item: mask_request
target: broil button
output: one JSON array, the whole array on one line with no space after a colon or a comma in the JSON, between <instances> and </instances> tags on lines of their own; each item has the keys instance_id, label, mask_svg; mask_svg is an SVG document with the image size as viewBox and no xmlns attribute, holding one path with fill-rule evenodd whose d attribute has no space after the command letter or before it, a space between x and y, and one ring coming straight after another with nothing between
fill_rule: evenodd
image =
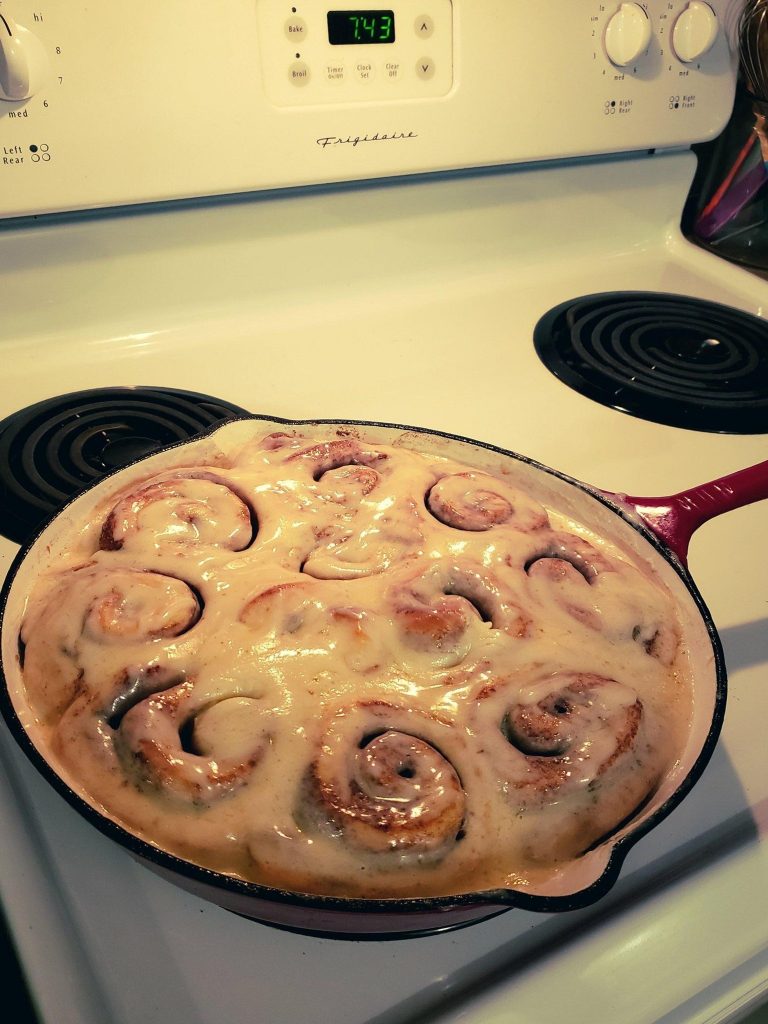
<instances>
[{"instance_id":1,"label":"broil button","mask_svg":"<svg viewBox=\"0 0 768 1024\"><path fill-rule=\"evenodd\" d=\"M288 72L290 81L297 86L305 86L308 82L310 77L310 73L308 65L302 61L296 61L289 66Z\"/></svg>"}]
</instances>

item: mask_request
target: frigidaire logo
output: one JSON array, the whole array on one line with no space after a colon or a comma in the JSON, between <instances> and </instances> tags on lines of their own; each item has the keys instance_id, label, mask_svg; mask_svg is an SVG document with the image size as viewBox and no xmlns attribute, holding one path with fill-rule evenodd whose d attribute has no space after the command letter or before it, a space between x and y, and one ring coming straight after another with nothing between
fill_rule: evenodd
<instances>
[{"instance_id":1,"label":"frigidaire logo","mask_svg":"<svg viewBox=\"0 0 768 1024\"><path fill-rule=\"evenodd\" d=\"M348 145L355 147L362 143L405 140L410 139L417 138L418 134L414 132L400 132L382 133L378 132L372 135L339 137L335 136L320 137L316 141L321 148L340 145Z\"/></svg>"}]
</instances>

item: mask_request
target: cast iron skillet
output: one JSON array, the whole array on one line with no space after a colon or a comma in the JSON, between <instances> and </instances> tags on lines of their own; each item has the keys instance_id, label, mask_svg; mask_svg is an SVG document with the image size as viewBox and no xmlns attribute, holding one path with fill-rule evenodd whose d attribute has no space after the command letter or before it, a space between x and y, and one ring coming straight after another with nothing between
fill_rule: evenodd
<instances>
[{"instance_id":1,"label":"cast iron skillet","mask_svg":"<svg viewBox=\"0 0 768 1024\"><path fill-rule=\"evenodd\" d=\"M643 498L602 491L499 447L436 431L388 424L332 420L298 421L249 415L137 461L96 482L57 513L17 555L0 594L0 663L2 670L0 709L17 743L43 776L81 815L152 870L185 889L224 908L262 922L314 934L365 937L389 937L432 933L479 921L513 907L546 912L571 910L596 902L612 888L629 849L679 804L702 774L715 746L722 725L726 695L726 675L721 645L711 617L686 567L688 542L695 529L714 516L768 496L768 462L664 498ZM55 770L26 727L18 640L26 595L71 525L130 483L166 469L208 459L213 448L235 453L250 437L288 428L327 434L353 432L370 443L402 444L433 454L446 455L479 469L491 470L505 465L566 511L629 550L661 578L675 598L691 652L694 683L693 719L686 747L651 799L634 818L572 863L554 881L538 891L494 890L445 897L369 899L312 896L239 880L196 865L162 851L131 834L78 795L65 777Z\"/></svg>"}]
</instances>

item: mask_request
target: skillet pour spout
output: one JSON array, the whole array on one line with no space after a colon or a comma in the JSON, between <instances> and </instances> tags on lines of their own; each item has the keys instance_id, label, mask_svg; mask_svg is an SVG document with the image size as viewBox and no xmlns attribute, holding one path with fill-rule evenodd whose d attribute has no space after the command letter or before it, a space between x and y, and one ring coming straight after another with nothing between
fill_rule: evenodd
<instances>
[{"instance_id":1,"label":"skillet pour spout","mask_svg":"<svg viewBox=\"0 0 768 1024\"><path fill-rule=\"evenodd\" d=\"M0 595L0 634L3 680L0 707L16 741L52 786L88 821L156 873L194 894L257 921L312 934L364 937L420 935L460 927L515 907L548 912L576 909L599 900L615 883L628 850L676 807L700 777L717 741L724 712L727 679L716 627L686 567L687 543L696 527L716 514L768 496L768 463L660 500L609 494L500 447L424 428L362 421L296 420L249 415L124 467L93 485L58 512L16 558ZM333 620L355 643L351 664L374 677L383 654L368 632L365 605L349 596L365 594L396 562L395 582L385 590L404 663L421 672L437 635L440 664L428 668L443 689L466 687L474 714L504 721L493 742L513 747L514 764L537 765L554 781L566 756L552 722L565 698L545 695L539 676L531 677L529 703L505 711L499 680L487 672L481 687L464 678L467 638L509 637L512 644L537 635L530 607L521 607L501 568L485 580L456 559L443 568L422 564L420 531L472 546L505 517L518 516L516 580L535 596L562 592L587 593L601 567L600 552L574 547L565 564L562 536L537 509L558 509L623 552L669 594L675 608L691 679L690 719L668 768L635 797L628 819L590 833L579 853L524 884L476 884L463 891L399 892L389 876L390 891L312 892L291 877L292 864L269 874L270 883L202 862L181 846L168 848L131 823L132 805L110 813L87 790L49 737L45 716L28 699L23 666L38 655L26 641L27 604L38 580L57 566L83 523L98 522L94 553L75 569L85 586L86 628L110 632L111 651L125 642L126 619L114 625L114 582L106 584L107 605L98 605L104 564L130 575L135 509L214 503L223 535L206 535L208 563L246 567L277 537L270 507L250 498L241 453L256 445L255 461L302 467L307 494L320 495L323 511L373 509L398 451L415 452L432 475L407 529L388 522L383 544L345 561L333 532L306 532L287 569L250 598L236 620L242 636L287 621L281 643L290 650L302 632L322 649L323 610L316 596L334 589L346 598L333 604ZM215 590L168 569L167 555L156 546L141 598L164 606L149 640L166 658L165 669L137 672L126 689L102 699L100 737L119 742L115 764L129 765L142 790L167 796L168 815L183 818L188 806L204 821L210 809L234 807L274 745L274 722L257 686L238 684L237 696L221 702L193 740L188 722L197 712L191 678L171 670L175 656L216 620ZM396 707L391 691L374 696L367 689L348 712L320 703L310 719L322 740L301 784L312 800L294 816L299 828L322 838L346 833L368 858L378 856L382 814L389 846L406 860L413 836L380 788L395 783L400 800L422 770L453 793L429 825L424 857L439 869L453 854L439 833L441 828L464 857L475 812L456 802L480 769L451 734L445 710ZM573 708L599 709L599 721L618 715L625 733L635 735L639 710L621 683L591 667L559 676ZM253 723L231 760L211 758L227 713ZM338 748L358 750L353 787L339 781L345 765L332 754ZM569 598L557 607L588 632L596 627L584 606L573 611ZM650 632L633 656L663 659L661 642ZM455 476L476 495L467 506L457 505ZM526 779L512 775L506 790L526 796ZM188 530L196 515L173 512L179 531ZM267 858L275 836L256 843L254 857ZM463 466L463 474L439 469L446 461ZM536 496L516 506L511 493ZM72 693L84 701L82 684L75 679ZM504 484L488 497L491 478ZM473 718L467 736L481 728Z\"/></svg>"}]
</instances>

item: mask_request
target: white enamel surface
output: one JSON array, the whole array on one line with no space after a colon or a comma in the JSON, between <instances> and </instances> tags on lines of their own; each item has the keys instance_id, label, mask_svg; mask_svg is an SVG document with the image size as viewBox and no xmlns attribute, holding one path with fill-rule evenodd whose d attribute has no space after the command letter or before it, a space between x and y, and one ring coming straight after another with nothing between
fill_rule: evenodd
<instances>
[{"instance_id":1,"label":"white enamel surface","mask_svg":"<svg viewBox=\"0 0 768 1024\"><path fill-rule=\"evenodd\" d=\"M694 167L691 155L669 155L223 204L215 207L35 224L0 232L3 290L1 415L63 391L114 384L156 384L207 391L255 411L287 416L379 419L443 429L510 447L602 488L636 494L669 493L765 459L765 438L710 435L651 424L597 406L561 385L542 368L530 343L532 328L545 309L575 295L613 288L650 288L718 299L759 315L766 311L768 284L685 244L675 228ZM252 1022L254 1015L278 1024L333 1019L345 1024L409 1022L422 1010L432 1022L625 1020L639 1024L735 1020L764 990L768 976L768 855L764 720L768 712L765 581L758 539L765 533L766 506L751 506L704 526L691 545L690 567L720 629L730 670L730 696L722 740L700 782L673 815L634 847L613 895L593 909L551 918L518 911L446 936L384 943L337 942L284 934L225 913L156 878L78 817L37 775L1 728L3 819L11 822L0 863L0 888L45 1020L132 1024L140 1020ZM7 568L16 548L3 540L0 555Z\"/></svg>"},{"instance_id":2,"label":"white enamel surface","mask_svg":"<svg viewBox=\"0 0 768 1024\"><path fill-rule=\"evenodd\" d=\"M0 217L291 186L583 155L681 146L715 136L726 122L733 102L735 57L724 32L700 61L683 64L669 47L673 23L685 5L681 0L649 0L644 6L583 0L548 0L546 5L486 0L392 0L397 40L391 45L330 46L322 6L311 0L230 0L215 21L208 0L133 0L129 13L117 2L55 4L50 0L3 0L0 10L37 33L51 62L51 76L31 100L12 104L0 120ZM711 0L718 17L733 16L742 0ZM288 30L295 20L306 27L298 40ZM426 17L433 30L418 34Z\"/></svg>"}]
</instances>

